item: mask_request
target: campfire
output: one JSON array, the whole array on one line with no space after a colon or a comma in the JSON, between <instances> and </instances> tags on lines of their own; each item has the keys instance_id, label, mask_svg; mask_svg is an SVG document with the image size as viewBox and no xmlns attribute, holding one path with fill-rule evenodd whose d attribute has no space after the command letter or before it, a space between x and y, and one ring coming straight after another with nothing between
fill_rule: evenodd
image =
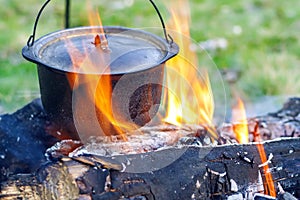
<instances>
[{"instance_id":1,"label":"campfire","mask_svg":"<svg viewBox=\"0 0 300 200\"><path fill-rule=\"evenodd\" d=\"M0 166L0 197L7 199L23 198L28 199L277 199L299 199L299 164L300 102L298 98L290 99L280 111L264 116L248 119L243 101L237 97L233 107L231 121L217 124L214 122L215 100L208 71L198 65L197 53L190 38L188 4L185 0L170 7L171 18L166 25L156 5L150 0L161 21L164 38L159 37L147 31L122 27L103 26L98 11L90 7L90 26L68 29L48 34L35 41L35 34L40 14L50 1L46 2L38 15L32 35L23 49L23 54L25 58L37 64L41 94L41 100L37 99L14 114L0 116L0 137L4 144L0 149L0 157L4 162ZM24 144L19 150L14 149L14 142Z\"/></svg>"}]
</instances>

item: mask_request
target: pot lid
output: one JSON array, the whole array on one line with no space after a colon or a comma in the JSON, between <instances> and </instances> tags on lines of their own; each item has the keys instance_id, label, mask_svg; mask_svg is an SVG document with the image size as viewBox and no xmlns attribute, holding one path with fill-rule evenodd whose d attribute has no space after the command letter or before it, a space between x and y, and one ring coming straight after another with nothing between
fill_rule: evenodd
<instances>
[{"instance_id":1,"label":"pot lid","mask_svg":"<svg viewBox=\"0 0 300 200\"><path fill-rule=\"evenodd\" d=\"M145 70L161 64L177 54L179 49L175 43L169 44L163 39L153 34L139 30L120 27L103 27L108 44L108 49L105 49L100 46L95 44L95 38L101 31L100 27L81 27L79 28L68 29L52 33L42 37L36 41L32 47L23 47L23 53L24 57L36 63L62 71L69 72L96 74L120 74L136 72Z\"/></svg>"}]
</instances>

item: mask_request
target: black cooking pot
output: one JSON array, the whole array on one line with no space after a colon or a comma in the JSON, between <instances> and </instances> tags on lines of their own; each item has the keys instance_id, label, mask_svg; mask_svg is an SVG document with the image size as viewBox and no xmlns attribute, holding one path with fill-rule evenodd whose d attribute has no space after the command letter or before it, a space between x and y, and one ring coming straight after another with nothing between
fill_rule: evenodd
<instances>
[{"instance_id":1,"label":"black cooking pot","mask_svg":"<svg viewBox=\"0 0 300 200\"><path fill-rule=\"evenodd\" d=\"M111 98L114 117L120 121L129 121L138 126L142 126L151 120L156 113L161 100L164 69L165 62L177 54L179 50L178 47L166 33L164 24L162 20L162 23L165 35L165 39L145 31L121 27L81 27L63 30L48 34L34 41L36 27L40 14L49 1L47 1L38 15L34 29L34 33L29 39L27 45L22 50L23 56L28 60L37 64L42 103L46 112L55 124L65 132L70 133L72 139L78 139L78 133L81 140L86 140L90 135L109 134L114 134L115 128L107 129L111 124L101 111L95 105L95 101L84 95L84 88L87 83L86 80L93 80L109 76L112 87L112 94ZM102 66L98 68L88 68L88 70L82 70L81 66L74 67L74 59L69 56L77 53L86 53L94 66ZM102 28L106 37L106 41L109 45L104 48L96 44L95 38L101 35ZM94 93L107 89L107 85L100 85L104 83L100 81L93 88ZM70 81L70 77L76 78ZM157 10L156 6L150 1L154 6Z\"/></svg>"}]
</instances>

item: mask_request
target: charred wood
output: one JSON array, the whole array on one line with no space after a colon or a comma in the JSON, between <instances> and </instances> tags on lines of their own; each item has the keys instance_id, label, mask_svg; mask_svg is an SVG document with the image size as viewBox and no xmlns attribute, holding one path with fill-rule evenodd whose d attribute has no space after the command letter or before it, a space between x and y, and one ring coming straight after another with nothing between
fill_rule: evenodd
<instances>
[{"instance_id":1,"label":"charred wood","mask_svg":"<svg viewBox=\"0 0 300 200\"><path fill-rule=\"evenodd\" d=\"M294 138L300 137L300 98L291 98L284 104L283 108L276 112L267 114L262 116L256 116L258 117L248 119L248 127L250 135L249 139L252 143L254 140L254 131L256 126L259 125L259 131L261 136L264 141L278 138L289 137L296 137ZM234 124L227 123L220 126L219 131L220 135L232 141L236 140L235 139L235 135L233 129Z\"/></svg>"},{"instance_id":2,"label":"charred wood","mask_svg":"<svg viewBox=\"0 0 300 200\"><path fill-rule=\"evenodd\" d=\"M68 133L57 129L46 116L39 100L36 100L15 113L0 116L0 199L117 199L226 199L236 195L251 199L254 193L265 191L264 183L265 175L261 167L261 160L255 143L245 145L229 144L232 138L222 137L218 144L228 144L222 146L212 147L206 134L206 129L200 126L192 127L186 127L182 130L172 127L156 127L144 131L153 132L171 132L183 134L189 137L178 139L181 145L174 147L169 147L158 151L128 155L113 155L105 157L90 155L83 155L79 157L67 157L65 152L60 152L63 156L52 157L49 161L45 156L46 150L57 142L68 138ZM255 125L260 124L260 130L264 135L264 139L271 139L283 137L296 137L288 139L279 139L265 143L264 147L269 160L268 164L276 187L276 191L279 191L277 184L278 182L286 192L286 196L293 195L300 199L300 141L299 136L300 98L293 98L288 101L280 111L252 119ZM76 148L78 144L69 145L70 150ZM252 128L250 123L250 133ZM284 195L279 193L279 197Z\"/></svg>"},{"instance_id":3,"label":"charred wood","mask_svg":"<svg viewBox=\"0 0 300 200\"><path fill-rule=\"evenodd\" d=\"M0 182L4 180L10 175L20 173L32 173L40 167L46 160L44 154L47 148L48 148L55 144L59 140L47 132L47 127L51 124L43 110L40 100L35 100L23 108L12 114L7 114L0 116L0 178Z\"/></svg>"},{"instance_id":4,"label":"charred wood","mask_svg":"<svg viewBox=\"0 0 300 200\"><path fill-rule=\"evenodd\" d=\"M258 192L264 192L264 183L265 175L261 168L261 161L255 144L247 145L229 145L214 147L198 147L192 146L181 148L169 148L164 150L142 154L116 156L112 158L114 162L118 162L125 167L121 171L113 169L105 169L102 164L92 166L66 157L58 161L48 163L38 170L36 174L28 175L13 175L7 182L2 182L0 197L34 199L34 195L39 196L43 199L75 199L81 197L97 199L128 199L132 198L157 199L227 199L231 194L240 193L245 197L249 197ZM296 139L287 139L268 142L264 144L267 155L271 157L269 165L275 184L280 183L284 190L291 193L299 198L300 188L299 184L300 180L300 138Z\"/></svg>"}]
</instances>

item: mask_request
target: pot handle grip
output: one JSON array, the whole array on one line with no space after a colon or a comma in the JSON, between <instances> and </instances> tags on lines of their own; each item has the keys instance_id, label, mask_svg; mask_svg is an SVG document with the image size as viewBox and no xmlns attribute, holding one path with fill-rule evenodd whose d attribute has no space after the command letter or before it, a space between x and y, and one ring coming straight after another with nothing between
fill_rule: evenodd
<instances>
[{"instance_id":1,"label":"pot handle grip","mask_svg":"<svg viewBox=\"0 0 300 200\"><path fill-rule=\"evenodd\" d=\"M39 11L35 21L32 35L29 38L27 42L27 46L30 47L32 47L33 46L35 41L36 31L39 19L43 11L48 4L51 0L47 0L43 5ZM173 38L167 33L165 24L162 16L158 8L154 2L153 0L149 0L150 4L151 3L159 17L163 30L164 36L168 44L171 45L173 44ZM67 23L69 23L69 13L67 13L66 20ZM66 6L69 6L69 3L67 2Z\"/></svg>"}]
</instances>

